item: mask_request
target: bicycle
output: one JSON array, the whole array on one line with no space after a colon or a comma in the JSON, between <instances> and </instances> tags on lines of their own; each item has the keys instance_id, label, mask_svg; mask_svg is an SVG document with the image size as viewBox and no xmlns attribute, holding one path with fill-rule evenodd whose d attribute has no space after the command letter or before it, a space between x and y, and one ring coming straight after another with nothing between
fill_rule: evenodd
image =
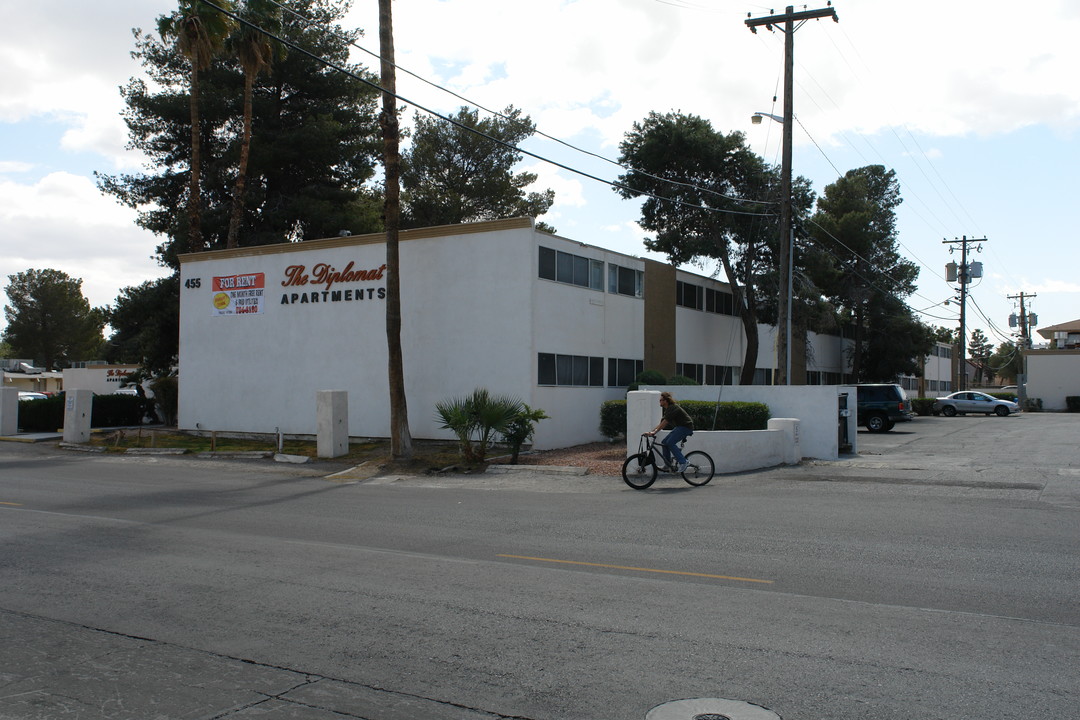
<instances>
[{"instance_id":1,"label":"bicycle","mask_svg":"<svg viewBox=\"0 0 1080 720\"><path fill-rule=\"evenodd\" d=\"M627 458L622 469L622 476L627 485L637 490L643 490L651 486L655 481L659 471L674 473L676 471L665 467L660 443L654 437L645 432L639 442L639 452ZM713 458L703 451L693 451L685 455L687 463L686 468L680 475L691 486L703 486L713 478L715 468ZM685 441L679 445L685 446Z\"/></svg>"}]
</instances>

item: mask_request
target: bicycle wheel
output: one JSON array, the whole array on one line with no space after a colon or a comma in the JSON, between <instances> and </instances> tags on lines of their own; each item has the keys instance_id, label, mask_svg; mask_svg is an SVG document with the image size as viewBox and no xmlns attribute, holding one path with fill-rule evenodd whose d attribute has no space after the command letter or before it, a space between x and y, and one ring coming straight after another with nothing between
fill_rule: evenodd
<instances>
[{"instance_id":1,"label":"bicycle wheel","mask_svg":"<svg viewBox=\"0 0 1080 720\"><path fill-rule=\"evenodd\" d=\"M711 457L707 453L700 451L695 451L686 454L687 468L682 474L683 479L691 485L696 486L704 485L710 481L714 474L714 463Z\"/></svg>"},{"instance_id":2,"label":"bicycle wheel","mask_svg":"<svg viewBox=\"0 0 1080 720\"><path fill-rule=\"evenodd\" d=\"M646 489L653 484L657 476L657 468L650 453L641 453L629 456L622 467L622 476L627 485L638 490Z\"/></svg>"}]
</instances>

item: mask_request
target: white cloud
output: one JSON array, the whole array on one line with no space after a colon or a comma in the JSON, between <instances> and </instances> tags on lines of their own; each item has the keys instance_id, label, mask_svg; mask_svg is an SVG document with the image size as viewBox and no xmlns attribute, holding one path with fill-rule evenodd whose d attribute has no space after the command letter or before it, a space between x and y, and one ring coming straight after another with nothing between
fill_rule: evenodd
<instances>
[{"instance_id":1,"label":"white cloud","mask_svg":"<svg viewBox=\"0 0 1080 720\"><path fill-rule=\"evenodd\" d=\"M31 163L15 161L0 161L0 175L15 174L20 174L28 172L34 168L34 165Z\"/></svg>"},{"instance_id":2,"label":"white cloud","mask_svg":"<svg viewBox=\"0 0 1080 720\"><path fill-rule=\"evenodd\" d=\"M1048 279L1032 286L1035 292L1047 294L1052 293L1080 293L1080 283L1073 282L1054 279ZM1080 316L1080 309L1076 312Z\"/></svg>"},{"instance_id":3,"label":"white cloud","mask_svg":"<svg viewBox=\"0 0 1080 720\"><path fill-rule=\"evenodd\" d=\"M0 178L0 227L4 228L0 241L0 281L6 286L9 275L29 269L53 268L83 280L83 292L93 306L112 304L120 287L139 284L148 279L168 274L151 259L157 242L153 236L135 225L135 213L101 194L89 178L58 171L31 185L21 184Z\"/></svg>"}]
</instances>

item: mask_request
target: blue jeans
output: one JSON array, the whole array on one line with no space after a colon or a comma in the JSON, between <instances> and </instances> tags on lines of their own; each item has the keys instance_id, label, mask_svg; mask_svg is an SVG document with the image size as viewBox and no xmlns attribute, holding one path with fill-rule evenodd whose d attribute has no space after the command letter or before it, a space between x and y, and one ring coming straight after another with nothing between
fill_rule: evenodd
<instances>
[{"instance_id":1,"label":"blue jeans","mask_svg":"<svg viewBox=\"0 0 1080 720\"><path fill-rule=\"evenodd\" d=\"M672 468L672 455L674 455L675 461L678 465L684 464L686 460L679 447L679 443L686 438L693 434L693 429L682 426L677 426L668 433L661 442L661 452L667 465Z\"/></svg>"}]
</instances>

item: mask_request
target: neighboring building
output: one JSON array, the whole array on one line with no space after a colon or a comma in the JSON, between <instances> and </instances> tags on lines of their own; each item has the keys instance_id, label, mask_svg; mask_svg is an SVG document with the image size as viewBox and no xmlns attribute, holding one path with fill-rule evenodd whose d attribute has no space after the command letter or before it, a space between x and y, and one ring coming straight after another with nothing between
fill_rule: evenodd
<instances>
[{"instance_id":1,"label":"neighboring building","mask_svg":"<svg viewBox=\"0 0 1080 720\"><path fill-rule=\"evenodd\" d=\"M1026 378L1025 394L1029 401L1041 401L1044 410L1067 410L1065 397L1080 396L1080 319L1065 323L1039 328L1037 332L1051 342L1050 349L1030 349L1024 351Z\"/></svg>"},{"instance_id":2,"label":"neighboring building","mask_svg":"<svg viewBox=\"0 0 1080 720\"><path fill-rule=\"evenodd\" d=\"M737 382L746 344L729 285L654 261L640 259L535 230L529 218L410 230L401 232L402 343L410 425L414 438L451 438L435 418L434 403L484 387L493 393L514 395L553 418L537 424L536 447L561 447L599 439L599 407L604 400L624 398L625 387L645 368L685 375L710 385ZM385 329L385 235L375 234L181 255L179 426L187 429L315 434L315 391L347 390L351 437L384 437L388 435L387 344ZM809 382L839 385L846 368L842 339L810 333L806 376ZM763 384L772 380L774 329L759 325L761 350L755 373Z\"/></svg>"},{"instance_id":3,"label":"neighboring building","mask_svg":"<svg viewBox=\"0 0 1080 720\"><path fill-rule=\"evenodd\" d=\"M1024 355L1027 372L1025 395L1030 402L1042 401L1042 409L1050 411L1067 410L1066 398L1072 396L1080 397L1080 346L1070 349L1025 350Z\"/></svg>"},{"instance_id":4,"label":"neighboring building","mask_svg":"<svg viewBox=\"0 0 1080 720\"><path fill-rule=\"evenodd\" d=\"M63 371L64 387L69 390L82 389L87 389L96 394L113 394L120 390L126 378L138 370L140 366L132 364L112 364L102 361L78 362Z\"/></svg>"},{"instance_id":5,"label":"neighboring building","mask_svg":"<svg viewBox=\"0 0 1080 720\"><path fill-rule=\"evenodd\" d=\"M922 372L920 376L906 375L901 376L900 383L905 389L910 397L940 397L953 392L955 368L955 347L950 343L936 342L930 353L920 363Z\"/></svg>"},{"instance_id":6,"label":"neighboring building","mask_svg":"<svg viewBox=\"0 0 1080 720\"><path fill-rule=\"evenodd\" d=\"M1053 342L1052 349L1064 350L1080 348L1080 319L1073 321L1043 328L1039 328L1037 332L1045 338Z\"/></svg>"},{"instance_id":7,"label":"neighboring building","mask_svg":"<svg viewBox=\"0 0 1080 720\"><path fill-rule=\"evenodd\" d=\"M12 387L25 391L51 393L60 392L63 388L63 382L62 373L34 367L31 360L21 359L1 359L0 364L0 387Z\"/></svg>"}]
</instances>

